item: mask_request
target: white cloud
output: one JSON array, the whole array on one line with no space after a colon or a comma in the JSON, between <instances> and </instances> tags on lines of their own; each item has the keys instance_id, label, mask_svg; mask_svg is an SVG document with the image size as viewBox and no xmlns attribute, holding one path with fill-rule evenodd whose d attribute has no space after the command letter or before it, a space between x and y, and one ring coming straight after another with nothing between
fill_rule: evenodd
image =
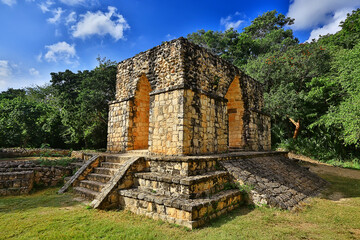
<instances>
[{"instance_id":1,"label":"white cloud","mask_svg":"<svg viewBox=\"0 0 360 240\"><path fill-rule=\"evenodd\" d=\"M59 1L65 4L73 6L73 5L84 4L85 2L85 0L61 0Z\"/></svg>"},{"instance_id":2,"label":"white cloud","mask_svg":"<svg viewBox=\"0 0 360 240\"><path fill-rule=\"evenodd\" d=\"M316 29L312 30L309 38L307 41L307 42L311 42L313 38L314 39L317 40L320 36L321 35L332 34L338 32L342 28L339 26L340 22L345 20L347 16L347 12L348 13L352 11L348 9L343 9L339 11L336 11L334 15L331 19L330 23Z\"/></svg>"},{"instance_id":3,"label":"white cloud","mask_svg":"<svg viewBox=\"0 0 360 240\"><path fill-rule=\"evenodd\" d=\"M241 20L234 21L232 15L231 17L230 15L225 18L221 18L220 20L220 24L226 27L224 28L227 30L231 28L236 29L245 21ZM237 16L241 13L237 12L236 11L235 16Z\"/></svg>"},{"instance_id":4,"label":"white cloud","mask_svg":"<svg viewBox=\"0 0 360 240\"><path fill-rule=\"evenodd\" d=\"M50 23L54 24L59 23L61 16L64 11L63 12L62 8L58 7L60 8L58 8L54 10L52 10L52 12L54 16L52 18L48 18L47 21Z\"/></svg>"},{"instance_id":5,"label":"white cloud","mask_svg":"<svg viewBox=\"0 0 360 240\"><path fill-rule=\"evenodd\" d=\"M176 37L170 34L167 34L166 37L167 41L170 41L176 38Z\"/></svg>"},{"instance_id":6,"label":"white cloud","mask_svg":"<svg viewBox=\"0 0 360 240\"><path fill-rule=\"evenodd\" d=\"M76 12L72 11L74 12L72 12L67 16L65 21L66 25L68 25L74 22L76 22Z\"/></svg>"},{"instance_id":7,"label":"white cloud","mask_svg":"<svg viewBox=\"0 0 360 240\"><path fill-rule=\"evenodd\" d=\"M360 0L294 0L290 2L289 10L287 16L295 19L295 23L289 27L295 30L302 30L311 29L317 27L334 23L335 19L334 13L341 10L346 9L350 10L355 9L360 6Z\"/></svg>"},{"instance_id":8,"label":"white cloud","mask_svg":"<svg viewBox=\"0 0 360 240\"><path fill-rule=\"evenodd\" d=\"M59 42L57 43L52 45L48 45L44 47L48 49L48 50L46 54L44 55L44 59L49 62L56 62L63 61L68 64L72 64L77 57L75 47L75 45L71 45L65 42Z\"/></svg>"},{"instance_id":9,"label":"white cloud","mask_svg":"<svg viewBox=\"0 0 360 240\"><path fill-rule=\"evenodd\" d=\"M11 71L9 63L7 60L0 60L0 78L2 78L7 77L11 75Z\"/></svg>"},{"instance_id":10,"label":"white cloud","mask_svg":"<svg viewBox=\"0 0 360 240\"><path fill-rule=\"evenodd\" d=\"M104 13L100 11L94 12L88 12L85 14L80 16L81 20L77 24L73 26L73 34L72 32L73 37L83 38L83 39L89 36L94 35L98 35L103 36L107 34L113 37L116 41L120 39L124 38L123 34L125 30L130 28L126 21L122 15L117 13L117 8L109 6L108 8L108 12Z\"/></svg>"},{"instance_id":11,"label":"white cloud","mask_svg":"<svg viewBox=\"0 0 360 240\"><path fill-rule=\"evenodd\" d=\"M49 8L55 3L49 0L45 2L43 2L39 4L38 5L43 13L49 12L50 10Z\"/></svg>"},{"instance_id":12,"label":"white cloud","mask_svg":"<svg viewBox=\"0 0 360 240\"><path fill-rule=\"evenodd\" d=\"M36 59L38 62L42 62L42 53L40 53L40 54L36 56Z\"/></svg>"},{"instance_id":13,"label":"white cloud","mask_svg":"<svg viewBox=\"0 0 360 240\"><path fill-rule=\"evenodd\" d=\"M5 89L7 82L11 76L12 75L12 71L9 62L6 60L0 60L0 89Z\"/></svg>"},{"instance_id":14,"label":"white cloud","mask_svg":"<svg viewBox=\"0 0 360 240\"><path fill-rule=\"evenodd\" d=\"M33 76L39 76L39 71L34 68L30 68L29 70L29 74Z\"/></svg>"},{"instance_id":15,"label":"white cloud","mask_svg":"<svg viewBox=\"0 0 360 240\"><path fill-rule=\"evenodd\" d=\"M2 3L7 5L10 6L11 6L17 3L17 1L15 0L1 0Z\"/></svg>"}]
</instances>

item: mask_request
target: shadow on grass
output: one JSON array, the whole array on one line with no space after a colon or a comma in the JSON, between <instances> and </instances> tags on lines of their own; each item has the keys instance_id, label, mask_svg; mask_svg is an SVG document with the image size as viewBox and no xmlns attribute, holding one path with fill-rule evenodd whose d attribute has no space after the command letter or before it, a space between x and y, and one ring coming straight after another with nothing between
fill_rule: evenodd
<instances>
[{"instance_id":1,"label":"shadow on grass","mask_svg":"<svg viewBox=\"0 0 360 240\"><path fill-rule=\"evenodd\" d=\"M321 177L330 183L330 185L322 192L322 196L320 198L332 200L338 200L342 198L353 198L360 197L360 181L359 179L355 179L338 176L326 174L319 174L320 176Z\"/></svg>"},{"instance_id":2,"label":"shadow on grass","mask_svg":"<svg viewBox=\"0 0 360 240\"><path fill-rule=\"evenodd\" d=\"M2 214L19 211L24 211L35 208L57 207L59 208L64 207L68 207L73 206L79 204L78 202L74 201L70 194L64 194L60 195L56 193L59 188L54 186L53 188L49 188L36 191L26 195L14 196L0 197L0 214Z\"/></svg>"}]
</instances>

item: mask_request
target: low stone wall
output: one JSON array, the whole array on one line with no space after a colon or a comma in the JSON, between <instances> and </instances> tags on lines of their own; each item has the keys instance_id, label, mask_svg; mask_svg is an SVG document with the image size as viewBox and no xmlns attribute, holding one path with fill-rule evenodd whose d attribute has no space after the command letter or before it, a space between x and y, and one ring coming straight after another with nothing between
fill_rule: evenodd
<instances>
[{"instance_id":1,"label":"low stone wall","mask_svg":"<svg viewBox=\"0 0 360 240\"><path fill-rule=\"evenodd\" d=\"M23 172L4 172L0 173L0 196L16 195L25 194L26 194L32 189L34 180L34 172L32 171L25 171Z\"/></svg>"},{"instance_id":2,"label":"low stone wall","mask_svg":"<svg viewBox=\"0 0 360 240\"><path fill-rule=\"evenodd\" d=\"M7 196L12 195L27 194L33 187L35 185L48 187L49 186L55 186L62 183L65 176L70 176L73 174L74 168L73 166L64 167L62 166L39 166L36 162L32 161L7 161L3 162L0 162L0 196Z\"/></svg>"},{"instance_id":3,"label":"low stone wall","mask_svg":"<svg viewBox=\"0 0 360 240\"><path fill-rule=\"evenodd\" d=\"M55 149L47 149L37 148L33 149L19 148L1 148L0 151L0 158L22 157L26 157L39 155L42 154L57 155L61 155L63 156L71 154L71 150Z\"/></svg>"}]
</instances>

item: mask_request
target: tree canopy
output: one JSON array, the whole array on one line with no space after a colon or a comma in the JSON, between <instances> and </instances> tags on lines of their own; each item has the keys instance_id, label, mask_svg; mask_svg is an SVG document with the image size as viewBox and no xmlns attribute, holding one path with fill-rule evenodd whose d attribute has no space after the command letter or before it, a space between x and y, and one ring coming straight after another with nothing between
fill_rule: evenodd
<instances>
[{"instance_id":1,"label":"tree canopy","mask_svg":"<svg viewBox=\"0 0 360 240\"><path fill-rule=\"evenodd\" d=\"M275 11L266 12L252 21L251 25L244 28L242 32L231 29L224 32L200 30L188 35L189 40L206 48L236 65L246 73L264 84L265 111L272 116L272 141L275 148L279 146L322 159L355 159L359 159L360 135L360 71L360 54L359 50L360 28L360 8L347 15L346 21L340 23L342 29L335 34L330 34L310 43L301 43L293 36L293 32L287 27L295 22L296 20ZM296 139L292 139L295 123L299 124L301 132Z\"/></svg>"}]
</instances>

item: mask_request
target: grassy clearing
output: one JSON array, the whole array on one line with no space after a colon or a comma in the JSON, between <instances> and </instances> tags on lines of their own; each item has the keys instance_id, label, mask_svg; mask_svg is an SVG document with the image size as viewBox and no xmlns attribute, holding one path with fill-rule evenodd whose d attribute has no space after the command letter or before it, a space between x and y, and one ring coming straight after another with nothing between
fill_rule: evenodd
<instances>
[{"instance_id":1,"label":"grassy clearing","mask_svg":"<svg viewBox=\"0 0 360 240\"><path fill-rule=\"evenodd\" d=\"M9 197L0 197L0 239L139 239L284 239L360 239L360 180L357 180L329 175L322 175L331 185L322 196L314 199L299 212L292 212L267 208L253 208L245 207L238 209L227 215L217 219L200 229L190 230L163 222L153 220L124 211L102 211L89 209L83 204L74 201L71 194L56 195L57 187L37 192L27 196Z\"/></svg>"}]
</instances>

